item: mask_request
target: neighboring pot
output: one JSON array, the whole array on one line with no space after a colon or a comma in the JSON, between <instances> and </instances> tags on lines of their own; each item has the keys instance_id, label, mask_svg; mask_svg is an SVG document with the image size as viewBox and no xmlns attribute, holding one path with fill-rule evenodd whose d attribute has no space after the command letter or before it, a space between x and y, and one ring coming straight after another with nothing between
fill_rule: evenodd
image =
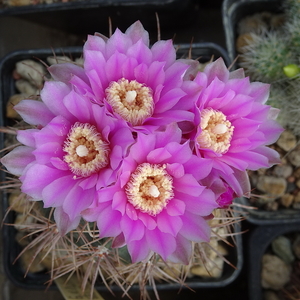
<instances>
[{"instance_id":1,"label":"neighboring pot","mask_svg":"<svg viewBox=\"0 0 300 300\"><path fill-rule=\"evenodd\" d=\"M248 286L249 300L263 300L263 289L261 286L261 274L262 268L261 264L263 256L273 240L277 237L283 235L295 232L300 232L300 218L297 223L290 224L286 224L282 223L277 225L271 226L260 226L254 229L251 233L249 238L248 247L248 258L247 256L249 273L248 282Z\"/></svg>"},{"instance_id":2,"label":"neighboring pot","mask_svg":"<svg viewBox=\"0 0 300 300\"><path fill-rule=\"evenodd\" d=\"M246 0L248 1L240 0L224 0L222 7L223 29L224 27L226 41L226 45L230 61L233 62L237 57L236 47L237 31L237 26L238 22L247 16L252 15L259 12L266 11L277 13L282 12L282 0ZM235 64L235 68L238 66Z\"/></svg>"}]
</instances>

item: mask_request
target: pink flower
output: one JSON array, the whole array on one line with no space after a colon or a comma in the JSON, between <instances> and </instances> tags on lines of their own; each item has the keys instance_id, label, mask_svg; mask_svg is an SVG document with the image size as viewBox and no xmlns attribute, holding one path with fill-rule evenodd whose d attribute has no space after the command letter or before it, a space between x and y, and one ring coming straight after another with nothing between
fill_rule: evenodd
<instances>
[{"instance_id":1,"label":"pink flower","mask_svg":"<svg viewBox=\"0 0 300 300\"><path fill-rule=\"evenodd\" d=\"M119 177L115 185L98 191L99 197L99 202L94 202L90 208L83 212L84 218L88 221L96 221L100 232L100 237L116 237L114 246L120 247L126 244L133 262L140 261L147 258L153 252L158 253L164 259L168 259L178 262L188 263L192 248L191 241L200 242L210 240L210 228L206 221L206 219L218 205L215 200L214 193L201 184L201 179L208 175L210 171L210 162L206 160L193 155L189 143L180 144L181 140L181 132L175 124L171 124L165 131L147 135L139 133L135 144L131 146L128 156L124 160L119 170Z\"/></svg>"},{"instance_id":2,"label":"pink flower","mask_svg":"<svg viewBox=\"0 0 300 300\"><path fill-rule=\"evenodd\" d=\"M142 25L139 21L131 25L123 34L118 28L108 40L96 35L89 36L84 46L84 70L89 82L83 76L70 78L60 71L63 66L55 67L50 71L58 75L60 79L68 80L84 92L95 101L105 106L114 117L126 121L131 128L147 132L151 132L160 126L182 121L193 122L195 116L191 111L194 102L199 92L198 86L192 82L183 79L188 66L182 62L176 61L176 53L172 41L158 41L150 49L148 32L144 30Z\"/></svg>"},{"instance_id":3,"label":"pink flower","mask_svg":"<svg viewBox=\"0 0 300 300\"><path fill-rule=\"evenodd\" d=\"M229 184L236 194L240 196L250 191L247 176L245 172L247 169L252 170L256 170L259 168L267 168L276 163L280 162L278 153L274 150L266 146L276 141L282 131L281 127L275 120L279 112L265 104L268 98L269 92L269 85L256 82L250 83L249 78L244 76L243 70L238 70L230 73L221 58L206 67L204 71L197 74L194 80L202 89L201 93L197 101L196 110L195 124L197 128L193 139L195 143L195 150L198 156L208 159L212 161L214 172Z\"/></svg>"},{"instance_id":4,"label":"pink flower","mask_svg":"<svg viewBox=\"0 0 300 300\"><path fill-rule=\"evenodd\" d=\"M129 145L133 143L132 134L125 122L118 121L106 115L105 109L97 104L93 104L83 95L77 92L70 85L57 81L48 81L41 92L43 102L31 100L24 100L14 107L28 124L35 125L35 129L22 130L18 131L17 140L24 145L16 148L0 160L11 173L20 176L22 191L30 196L32 200L42 200L45 207L56 207L55 217L62 234L76 227L80 219L80 213L90 205L97 196L96 190L112 183L116 180L117 171Z\"/></svg>"}]
</instances>

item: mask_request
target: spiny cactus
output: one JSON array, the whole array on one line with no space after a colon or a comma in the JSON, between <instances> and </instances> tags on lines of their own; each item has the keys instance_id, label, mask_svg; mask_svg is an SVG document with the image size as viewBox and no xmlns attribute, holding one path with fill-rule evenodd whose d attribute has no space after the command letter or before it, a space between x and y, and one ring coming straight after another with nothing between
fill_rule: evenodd
<instances>
[{"instance_id":1,"label":"spiny cactus","mask_svg":"<svg viewBox=\"0 0 300 300\"><path fill-rule=\"evenodd\" d=\"M240 65L247 70L247 74L254 80L266 81L266 82L270 83L274 81L285 79L285 76L283 72L283 67L294 62L295 60L289 48L288 40L284 38L281 34L276 31L265 31L260 34L251 33L251 43L244 47L244 52L241 56L241 60Z\"/></svg>"}]
</instances>

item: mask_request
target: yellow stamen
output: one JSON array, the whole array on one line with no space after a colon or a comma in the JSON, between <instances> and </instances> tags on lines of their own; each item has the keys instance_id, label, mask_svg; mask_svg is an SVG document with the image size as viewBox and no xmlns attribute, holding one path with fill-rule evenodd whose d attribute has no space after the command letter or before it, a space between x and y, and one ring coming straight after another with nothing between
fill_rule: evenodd
<instances>
[{"instance_id":1,"label":"yellow stamen","mask_svg":"<svg viewBox=\"0 0 300 300\"><path fill-rule=\"evenodd\" d=\"M226 116L221 112L216 110L210 109L204 109L201 113L201 120L200 127L201 131L199 135L197 136L196 140L200 148L210 149L217 153L223 154L227 152L229 148L233 133L234 129L234 126L232 126L230 121L226 119Z\"/></svg>"}]
</instances>

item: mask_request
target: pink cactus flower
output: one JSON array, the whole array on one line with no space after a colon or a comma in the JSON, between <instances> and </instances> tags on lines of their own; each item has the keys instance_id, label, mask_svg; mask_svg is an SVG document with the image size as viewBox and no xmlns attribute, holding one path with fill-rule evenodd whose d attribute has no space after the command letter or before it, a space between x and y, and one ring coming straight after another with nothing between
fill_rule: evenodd
<instances>
[{"instance_id":1,"label":"pink cactus flower","mask_svg":"<svg viewBox=\"0 0 300 300\"><path fill-rule=\"evenodd\" d=\"M115 185L99 191L99 202L94 202L90 208L83 212L84 219L97 222L101 237L116 237L114 246L122 246L126 244L133 262L144 260L154 252L159 254L164 259L187 263L191 254L192 248L191 241L200 242L210 240L210 228L206 221L206 219L218 205L215 200L214 193L201 184L201 180L210 172L210 162L193 154L188 142L181 144L181 132L175 124L171 124L165 131L147 135L142 133L138 134L136 143L131 147L128 155L124 160L119 171L120 175Z\"/></svg>"},{"instance_id":2,"label":"pink cactus flower","mask_svg":"<svg viewBox=\"0 0 300 300\"><path fill-rule=\"evenodd\" d=\"M45 207L56 207L55 218L62 234L64 234L78 225L81 211L87 208L97 196L96 190L110 184L116 180L117 171L129 145L134 141L131 132L125 122L118 121L106 115L105 109L97 104L93 104L81 94L76 92L70 86L58 81L50 81L45 83L41 96L43 102L32 100L24 100L14 107L28 124L35 125L36 129L18 130L17 140L24 145L16 148L0 160L11 173L19 176L22 183L21 190L30 196L31 200L42 200Z\"/></svg>"},{"instance_id":3,"label":"pink cactus flower","mask_svg":"<svg viewBox=\"0 0 300 300\"><path fill-rule=\"evenodd\" d=\"M202 89L196 105L196 132L193 138L197 155L212 161L215 172L229 184L236 194L240 196L250 191L247 177L246 170L256 170L260 168L267 168L280 161L278 152L266 146L275 142L282 131L282 127L275 121L278 111L265 104L269 95L269 85L257 82L250 82L249 78L244 76L243 70L238 70L233 72L229 72L222 59L222 57L207 66L204 71L197 74L194 80Z\"/></svg>"},{"instance_id":4,"label":"pink cactus flower","mask_svg":"<svg viewBox=\"0 0 300 300\"><path fill-rule=\"evenodd\" d=\"M125 120L133 130L141 130L145 132L152 132L160 126L182 121L193 122L194 116L191 111L194 102L199 93L199 87L191 81L184 80L184 76L188 67L185 63L177 61L175 48L171 40L157 42L149 49L149 34L139 21L131 25L123 34L118 28L108 40L96 35L89 36L84 46L84 67L85 73L89 80L90 87L84 87L88 94L92 95L96 102L104 105L112 115L119 119ZM81 80L80 82L81 89L83 86Z\"/></svg>"}]
</instances>

